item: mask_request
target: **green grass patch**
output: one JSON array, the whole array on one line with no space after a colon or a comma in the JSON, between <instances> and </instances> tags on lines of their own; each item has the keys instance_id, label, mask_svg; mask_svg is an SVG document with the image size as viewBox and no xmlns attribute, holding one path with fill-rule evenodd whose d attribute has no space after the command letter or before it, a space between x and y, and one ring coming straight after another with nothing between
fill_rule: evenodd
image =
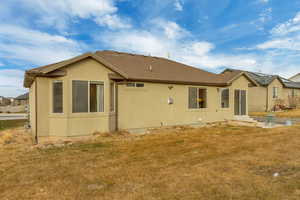
<instances>
[{"instance_id":1,"label":"green grass patch","mask_svg":"<svg viewBox=\"0 0 300 200\"><path fill-rule=\"evenodd\" d=\"M2 131L8 129L21 127L25 125L27 121L28 120L0 120L0 131Z\"/></svg>"}]
</instances>

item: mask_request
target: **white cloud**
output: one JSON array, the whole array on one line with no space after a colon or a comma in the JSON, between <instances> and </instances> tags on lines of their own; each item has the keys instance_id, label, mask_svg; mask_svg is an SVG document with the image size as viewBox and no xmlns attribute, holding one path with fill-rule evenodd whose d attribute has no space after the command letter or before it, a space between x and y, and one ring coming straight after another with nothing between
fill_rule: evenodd
<instances>
[{"instance_id":1,"label":"white cloud","mask_svg":"<svg viewBox=\"0 0 300 200\"><path fill-rule=\"evenodd\" d=\"M70 22L76 21L76 18L87 19L92 19L97 23L102 26L106 26L110 28L129 28L130 26L127 21L122 20L117 14L118 9L115 5L115 0L58 0L60 1L52 0L28 0L24 6L30 9L31 12L35 12L39 13L39 17L38 22L43 25L50 26L54 26L60 30L65 30Z\"/></svg>"},{"instance_id":2,"label":"white cloud","mask_svg":"<svg viewBox=\"0 0 300 200\"><path fill-rule=\"evenodd\" d=\"M183 11L183 6L181 2L179 1L181 0L175 0L174 4L175 10L179 11Z\"/></svg>"},{"instance_id":3,"label":"white cloud","mask_svg":"<svg viewBox=\"0 0 300 200\"><path fill-rule=\"evenodd\" d=\"M257 45L256 47L259 49L284 49L294 51L299 51L300 49L300 12L299 12L291 19L274 27L270 32L270 39L267 41Z\"/></svg>"},{"instance_id":4,"label":"white cloud","mask_svg":"<svg viewBox=\"0 0 300 200\"><path fill-rule=\"evenodd\" d=\"M7 59L15 59L25 61L34 64L39 65L56 62L64 59L72 57L80 53L81 49L79 44L75 41L59 35L53 35L35 30L25 28L11 25L1 24L0 27L0 57L3 57Z\"/></svg>"},{"instance_id":5,"label":"white cloud","mask_svg":"<svg viewBox=\"0 0 300 200\"><path fill-rule=\"evenodd\" d=\"M271 34L275 36L283 36L287 35L291 33L298 32L300 31L300 12L298 12L295 17L291 19L286 22L283 23L276 26L271 30Z\"/></svg>"},{"instance_id":6,"label":"white cloud","mask_svg":"<svg viewBox=\"0 0 300 200\"><path fill-rule=\"evenodd\" d=\"M212 53L215 47L215 45L209 42L183 38L178 39L173 32L167 34L165 29L160 29L158 25L157 30L145 31L147 30L137 30L110 32L106 33L100 37L97 38L108 47L117 50L142 54L163 57L170 55L170 58L177 61L202 68L208 68L215 69L221 66L254 66L257 64L255 59L253 57L246 55L225 55ZM177 25L177 29L187 32L187 31Z\"/></svg>"},{"instance_id":7,"label":"white cloud","mask_svg":"<svg viewBox=\"0 0 300 200\"><path fill-rule=\"evenodd\" d=\"M108 28L114 29L118 29L131 28L131 24L127 21L122 19L116 15L104 15L106 16L99 17L95 19L95 22L100 25L110 27Z\"/></svg>"},{"instance_id":8,"label":"white cloud","mask_svg":"<svg viewBox=\"0 0 300 200\"><path fill-rule=\"evenodd\" d=\"M158 29L157 30L160 34L161 30L165 36L169 39L180 39L184 37L190 36L190 32L182 28L176 23L172 21L168 21L161 19L154 19L151 24L155 25L154 26L154 29Z\"/></svg>"},{"instance_id":9,"label":"white cloud","mask_svg":"<svg viewBox=\"0 0 300 200\"><path fill-rule=\"evenodd\" d=\"M14 97L21 94L25 92L26 90L22 87L23 83L24 72L20 70L0 70L0 96Z\"/></svg>"},{"instance_id":10,"label":"white cloud","mask_svg":"<svg viewBox=\"0 0 300 200\"><path fill-rule=\"evenodd\" d=\"M4 64L2 63L0 63L0 67L4 66Z\"/></svg>"}]
</instances>

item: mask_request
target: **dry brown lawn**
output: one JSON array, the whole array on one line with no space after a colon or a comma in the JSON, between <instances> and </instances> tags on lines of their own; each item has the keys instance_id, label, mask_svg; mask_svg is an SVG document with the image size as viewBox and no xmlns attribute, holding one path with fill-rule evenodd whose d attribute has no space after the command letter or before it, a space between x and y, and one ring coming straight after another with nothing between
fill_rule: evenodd
<instances>
[{"instance_id":1,"label":"dry brown lawn","mask_svg":"<svg viewBox=\"0 0 300 200\"><path fill-rule=\"evenodd\" d=\"M277 117L286 118L300 118L300 109L294 109L292 110L285 111L273 112L252 112L248 115L253 116L265 116L269 114L273 114Z\"/></svg>"},{"instance_id":2,"label":"dry brown lawn","mask_svg":"<svg viewBox=\"0 0 300 200\"><path fill-rule=\"evenodd\" d=\"M40 199L44 200L51 199L55 200L64 199L81 199L85 200L94 199L114 200L113 199L129 200L160 199L164 200L175 199L197 199L210 200L214 199L259 200L296 200L300 199L300 125L271 129L263 129L252 127L237 127L223 125L216 127L193 129L186 128L161 130L152 134L136 136L130 135L101 135L84 142L77 142L65 147L37 148L31 146L30 137L20 129L0 133L1 140L0 145L0 199Z\"/></svg>"}]
</instances>

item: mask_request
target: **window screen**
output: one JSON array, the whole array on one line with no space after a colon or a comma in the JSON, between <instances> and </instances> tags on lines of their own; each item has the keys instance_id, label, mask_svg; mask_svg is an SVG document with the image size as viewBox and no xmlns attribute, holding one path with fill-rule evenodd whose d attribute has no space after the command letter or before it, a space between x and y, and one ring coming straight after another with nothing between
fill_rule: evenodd
<instances>
[{"instance_id":1,"label":"window screen","mask_svg":"<svg viewBox=\"0 0 300 200\"><path fill-rule=\"evenodd\" d=\"M114 83L110 83L110 111L114 112L113 111L115 110L115 84Z\"/></svg>"},{"instance_id":2,"label":"window screen","mask_svg":"<svg viewBox=\"0 0 300 200\"><path fill-rule=\"evenodd\" d=\"M190 109L194 109L198 108L197 101L198 96L197 93L197 88L191 87L189 89L189 107Z\"/></svg>"},{"instance_id":3,"label":"window screen","mask_svg":"<svg viewBox=\"0 0 300 200\"><path fill-rule=\"evenodd\" d=\"M199 96L198 100L199 108L206 108L207 104L207 100L206 96L207 90L205 89L201 89L199 88L198 90Z\"/></svg>"},{"instance_id":4,"label":"window screen","mask_svg":"<svg viewBox=\"0 0 300 200\"><path fill-rule=\"evenodd\" d=\"M57 81L53 82L53 113L63 113L63 82L61 81Z\"/></svg>"},{"instance_id":5,"label":"window screen","mask_svg":"<svg viewBox=\"0 0 300 200\"><path fill-rule=\"evenodd\" d=\"M273 98L278 98L278 88L277 87L273 87Z\"/></svg>"},{"instance_id":6,"label":"window screen","mask_svg":"<svg viewBox=\"0 0 300 200\"><path fill-rule=\"evenodd\" d=\"M189 107L190 109L205 108L207 107L207 89L191 87L189 89Z\"/></svg>"},{"instance_id":7,"label":"window screen","mask_svg":"<svg viewBox=\"0 0 300 200\"><path fill-rule=\"evenodd\" d=\"M229 89L222 89L221 92L221 107L224 108L229 108Z\"/></svg>"},{"instance_id":8,"label":"window screen","mask_svg":"<svg viewBox=\"0 0 300 200\"><path fill-rule=\"evenodd\" d=\"M136 87L144 87L144 83L136 83Z\"/></svg>"},{"instance_id":9,"label":"window screen","mask_svg":"<svg viewBox=\"0 0 300 200\"><path fill-rule=\"evenodd\" d=\"M72 81L72 107L73 113L89 112L88 111L88 81Z\"/></svg>"},{"instance_id":10,"label":"window screen","mask_svg":"<svg viewBox=\"0 0 300 200\"><path fill-rule=\"evenodd\" d=\"M90 112L104 112L104 87L103 83L99 82L91 82L90 85Z\"/></svg>"}]
</instances>

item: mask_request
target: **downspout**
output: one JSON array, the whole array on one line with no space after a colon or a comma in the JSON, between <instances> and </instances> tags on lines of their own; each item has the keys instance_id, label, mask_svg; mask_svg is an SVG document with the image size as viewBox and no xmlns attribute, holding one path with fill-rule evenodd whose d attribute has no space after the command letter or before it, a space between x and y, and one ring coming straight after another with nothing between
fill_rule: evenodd
<instances>
[{"instance_id":1,"label":"downspout","mask_svg":"<svg viewBox=\"0 0 300 200\"><path fill-rule=\"evenodd\" d=\"M35 89L35 144L38 144L38 122L37 124L38 120L38 116L37 112L38 114L37 110L38 106L37 106L38 104L37 99L38 101L37 94L38 89L37 91L38 84L37 83L37 79L34 81L36 82Z\"/></svg>"},{"instance_id":2,"label":"downspout","mask_svg":"<svg viewBox=\"0 0 300 200\"><path fill-rule=\"evenodd\" d=\"M115 86L115 123L116 127L115 128L117 132L118 130L118 123L119 119L118 114L118 82L114 82L116 83Z\"/></svg>"},{"instance_id":3,"label":"downspout","mask_svg":"<svg viewBox=\"0 0 300 200\"><path fill-rule=\"evenodd\" d=\"M264 111L268 112L269 100L269 89L270 88L266 87L266 110Z\"/></svg>"}]
</instances>

